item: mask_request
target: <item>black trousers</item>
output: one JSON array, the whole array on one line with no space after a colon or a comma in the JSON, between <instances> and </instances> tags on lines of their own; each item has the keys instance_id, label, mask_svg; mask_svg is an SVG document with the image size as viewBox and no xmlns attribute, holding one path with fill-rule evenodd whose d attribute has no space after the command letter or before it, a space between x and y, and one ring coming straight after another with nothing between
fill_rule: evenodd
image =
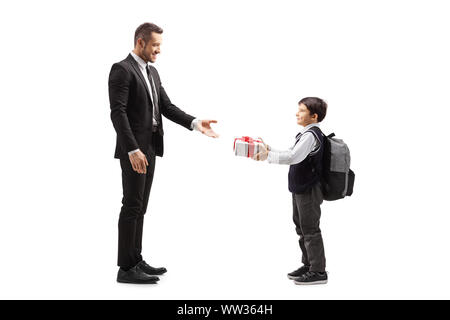
<instances>
[{"instance_id":1,"label":"black trousers","mask_svg":"<svg viewBox=\"0 0 450 320\"><path fill-rule=\"evenodd\" d=\"M321 208L320 207L323 201L323 196L319 182L311 188L312 189L302 194L292 194L293 202L293 220L296 227L296 231L299 236L299 243L302 254L302 263L305 265L310 267L310 271L317 272L325 272L326 262L322 237L320 227Z\"/></svg>"},{"instance_id":2,"label":"black trousers","mask_svg":"<svg viewBox=\"0 0 450 320\"><path fill-rule=\"evenodd\" d=\"M122 170L122 175L123 197L118 226L118 266L126 270L133 267L142 260L142 243L144 216L146 212L155 169L155 155L147 152L146 156L149 163L146 174L140 174L134 171L129 158L120 159L120 163Z\"/></svg>"}]
</instances>

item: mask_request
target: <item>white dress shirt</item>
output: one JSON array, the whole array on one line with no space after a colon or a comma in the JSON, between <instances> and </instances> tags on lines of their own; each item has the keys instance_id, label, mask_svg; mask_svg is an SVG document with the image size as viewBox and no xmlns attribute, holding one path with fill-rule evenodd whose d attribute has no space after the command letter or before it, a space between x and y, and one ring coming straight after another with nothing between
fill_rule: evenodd
<instances>
[{"instance_id":1,"label":"white dress shirt","mask_svg":"<svg viewBox=\"0 0 450 320\"><path fill-rule=\"evenodd\" d=\"M310 128L315 126L320 127L320 123L312 123L302 128L300 132L301 134L299 141L292 147L287 150L283 151L275 150L271 148L270 149L267 160L270 163L293 165L299 163L305 159L311 152L317 148L319 143L312 132L305 132Z\"/></svg>"},{"instance_id":2,"label":"white dress shirt","mask_svg":"<svg viewBox=\"0 0 450 320\"><path fill-rule=\"evenodd\" d=\"M156 88L153 78L149 79L148 76L146 69L147 65L147 63L141 58L132 51L131 54L132 56L138 64L140 70L145 80L147 86L149 90L152 102L154 101L153 92L154 91L151 89L150 82L148 81L152 81L154 87ZM158 106L154 105L153 112L153 126L157 126L157 122L155 116L156 112L155 108L158 108ZM198 121L200 120L194 119L191 124L191 129L199 130L197 126ZM129 156L130 155L140 150L138 149L128 152Z\"/></svg>"},{"instance_id":3,"label":"white dress shirt","mask_svg":"<svg viewBox=\"0 0 450 320\"><path fill-rule=\"evenodd\" d=\"M148 89L150 93L150 95L152 102L155 101L153 95L153 91L149 81L152 81L153 87L155 87L156 89L153 78L149 79L148 76L146 68L147 67L147 63L141 58L132 51L131 54L132 56L138 64L140 70L145 80ZM154 109L158 108L158 106L154 104L153 113L153 126L157 126L157 121L155 116L156 114L156 110Z\"/></svg>"}]
</instances>

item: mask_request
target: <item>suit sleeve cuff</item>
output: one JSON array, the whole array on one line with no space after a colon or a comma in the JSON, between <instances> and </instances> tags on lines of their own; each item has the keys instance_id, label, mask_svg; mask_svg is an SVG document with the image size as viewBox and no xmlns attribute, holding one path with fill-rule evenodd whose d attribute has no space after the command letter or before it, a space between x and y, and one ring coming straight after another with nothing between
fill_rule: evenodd
<instances>
[{"instance_id":1,"label":"suit sleeve cuff","mask_svg":"<svg viewBox=\"0 0 450 320\"><path fill-rule=\"evenodd\" d=\"M129 152L128 151L128 155L134 154L135 153L139 151L139 149L134 149L136 150L133 150Z\"/></svg>"},{"instance_id":2,"label":"suit sleeve cuff","mask_svg":"<svg viewBox=\"0 0 450 320\"><path fill-rule=\"evenodd\" d=\"M195 119L191 122L191 124L190 128L194 130L199 131L198 124L198 122L201 120Z\"/></svg>"}]
</instances>

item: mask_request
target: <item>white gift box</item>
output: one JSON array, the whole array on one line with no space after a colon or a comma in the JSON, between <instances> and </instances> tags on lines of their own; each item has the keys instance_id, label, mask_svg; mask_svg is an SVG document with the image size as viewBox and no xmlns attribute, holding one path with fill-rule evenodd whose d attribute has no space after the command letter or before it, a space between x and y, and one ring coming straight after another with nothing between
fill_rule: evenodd
<instances>
[{"instance_id":1,"label":"white gift box","mask_svg":"<svg viewBox=\"0 0 450 320\"><path fill-rule=\"evenodd\" d=\"M263 147L263 145L262 141L258 139L245 136L244 136L240 138L235 138L234 145L234 151L236 156L248 157L251 158L256 154L263 150L262 145Z\"/></svg>"}]
</instances>

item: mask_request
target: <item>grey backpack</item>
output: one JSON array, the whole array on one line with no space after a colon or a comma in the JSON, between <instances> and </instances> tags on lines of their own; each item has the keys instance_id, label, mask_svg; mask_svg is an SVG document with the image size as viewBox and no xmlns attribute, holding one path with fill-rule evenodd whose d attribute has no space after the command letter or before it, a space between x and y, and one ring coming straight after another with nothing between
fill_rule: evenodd
<instances>
[{"instance_id":1,"label":"grey backpack","mask_svg":"<svg viewBox=\"0 0 450 320\"><path fill-rule=\"evenodd\" d=\"M347 145L343 140L335 138L335 134L334 133L323 137L323 142L324 146L323 153L323 163L321 181L324 200L330 201L344 198L346 196L351 196L353 192L353 188L355 176L354 172L350 168L350 162L351 158L349 149ZM311 130L310 131L317 135L317 131Z\"/></svg>"}]
</instances>

